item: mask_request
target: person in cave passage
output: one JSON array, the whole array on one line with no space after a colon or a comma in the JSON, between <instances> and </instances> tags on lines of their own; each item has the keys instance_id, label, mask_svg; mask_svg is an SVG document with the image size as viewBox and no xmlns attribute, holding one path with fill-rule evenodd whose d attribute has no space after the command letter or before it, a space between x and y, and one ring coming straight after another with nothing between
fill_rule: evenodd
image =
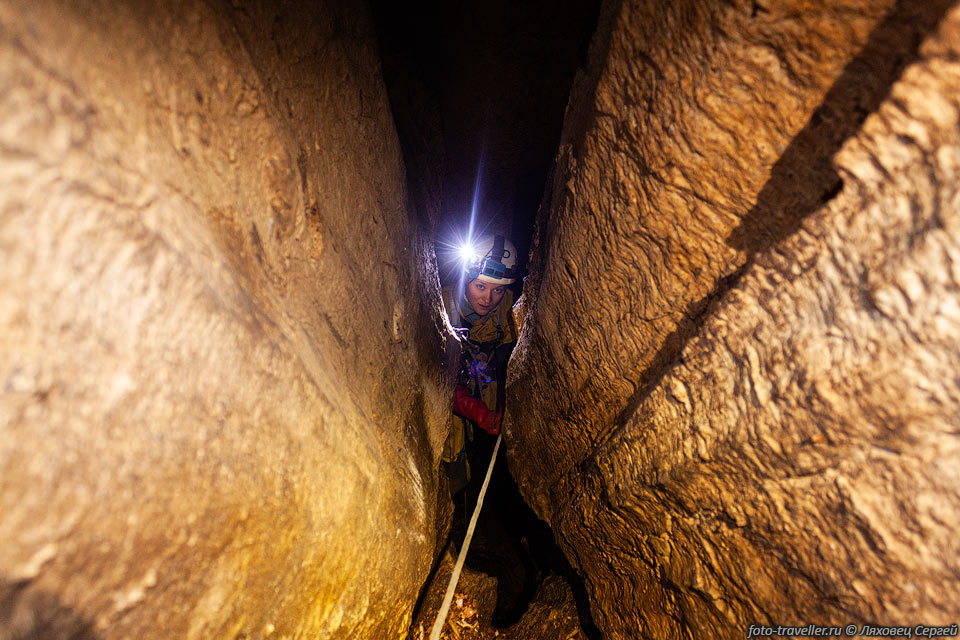
<instances>
[{"instance_id":1,"label":"person in cave passage","mask_svg":"<svg viewBox=\"0 0 960 640\"><path fill-rule=\"evenodd\" d=\"M484 235L464 259L463 272L457 285L443 288L444 302L451 324L460 334L462 349L461 367L453 401L453 425L442 454L455 507L452 537L460 545L478 496L504 411L506 370L509 357L516 343L516 330L512 315L513 296L508 286L516 281L516 248L510 240L498 235ZM504 461L496 465L468 558L468 564L498 578L498 596L493 621L496 626L507 626L517 621L531 598L539 580L538 572L522 540L521 526L515 515L522 510L530 511L522 501Z\"/></svg>"},{"instance_id":2,"label":"person in cave passage","mask_svg":"<svg viewBox=\"0 0 960 640\"><path fill-rule=\"evenodd\" d=\"M512 316L513 295L507 287L515 281L516 250L512 242L502 236L486 235L463 258L463 273L456 286L443 288L443 297L451 325L458 331L462 347L461 365L453 403L454 418L452 430L444 451L444 460L455 465L451 470L451 493L457 493L470 477L469 461L465 459L466 447L474 433L473 426L477 426L492 437L498 435L503 411L506 365L516 341L516 332Z\"/></svg>"}]
</instances>

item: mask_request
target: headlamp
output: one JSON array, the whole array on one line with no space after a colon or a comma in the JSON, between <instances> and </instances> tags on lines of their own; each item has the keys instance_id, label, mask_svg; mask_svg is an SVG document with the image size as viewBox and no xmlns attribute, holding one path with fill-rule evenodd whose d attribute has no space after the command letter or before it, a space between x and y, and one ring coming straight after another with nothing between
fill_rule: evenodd
<instances>
[{"instance_id":1,"label":"headlamp","mask_svg":"<svg viewBox=\"0 0 960 640\"><path fill-rule=\"evenodd\" d=\"M496 278L504 278L506 275L506 267L501 263L496 261L492 258L487 258L481 263L479 271L480 274Z\"/></svg>"},{"instance_id":2,"label":"headlamp","mask_svg":"<svg viewBox=\"0 0 960 640\"><path fill-rule=\"evenodd\" d=\"M514 277L512 269L515 259L511 260L513 249L507 249L504 237L497 235L480 241L483 248L478 249L472 240L468 239L460 244L459 253L468 281L472 280L480 276L485 276L491 279L490 281L508 280L512 282ZM492 242L492 246L488 246L487 242Z\"/></svg>"},{"instance_id":3,"label":"headlamp","mask_svg":"<svg viewBox=\"0 0 960 640\"><path fill-rule=\"evenodd\" d=\"M471 243L467 242L462 244L459 249L459 252L461 260L464 265L469 265L475 263L480 257L476 248Z\"/></svg>"}]
</instances>

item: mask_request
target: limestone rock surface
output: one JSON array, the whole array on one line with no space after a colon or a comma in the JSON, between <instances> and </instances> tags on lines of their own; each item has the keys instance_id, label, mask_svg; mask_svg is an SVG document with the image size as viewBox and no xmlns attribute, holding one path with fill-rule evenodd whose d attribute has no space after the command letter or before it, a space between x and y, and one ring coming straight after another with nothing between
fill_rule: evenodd
<instances>
[{"instance_id":1,"label":"limestone rock surface","mask_svg":"<svg viewBox=\"0 0 960 640\"><path fill-rule=\"evenodd\" d=\"M500 633L497 637L503 640L536 640L554 638L561 640L587 640L588 637L581 628L576 604L573 593L567 583L558 575L554 574L545 578L527 611L518 622Z\"/></svg>"},{"instance_id":2,"label":"limestone rock surface","mask_svg":"<svg viewBox=\"0 0 960 640\"><path fill-rule=\"evenodd\" d=\"M571 589L561 576L552 573L543 580L527 610L518 622L506 629L495 629L491 622L497 599L497 579L463 566L446 622L441 632L441 640L586 640L586 636L581 628L575 599ZM441 558L432 578L427 584L421 597L422 603L412 626L409 640L427 640L440 609L457 558L449 548Z\"/></svg>"},{"instance_id":3,"label":"limestone rock surface","mask_svg":"<svg viewBox=\"0 0 960 640\"><path fill-rule=\"evenodd\" d=\"M0 636L130 638L403 638L436 547L437 458L446 431L454 351L443 326L429 220L415 225L408 209L402 161L379 70L369 17L352 2L137 2L17 0L0 4L0 450Z\"/></svg>"},{"instance_id":4,"label":"limestone rock surface","mask_svg":"<svg viewBox=\"0 0 960 640\"><path fill-rule=\"evenodd\" d=\"M553 528L564 551L585 576L595 619L607 638L745 638L747 624L949 624L958 618L960 478L955 470L960 392L955 364L960 356L960 134L960 15L951 2L625 2L606 3L587 70L579 79L566 114L564 140L542 208L520 315L524 323L510 369L506 434L510 464L524 495Z\"/></svg>"},{"instance_id":5,"label":"limestone rock surface","mask_svg":"<svg viewBox=\"0 0 960 640\"><path fill-rule=\"evenodd\" d=\"M443 640L485 640L493 637L496 632L490 624L497 600L497 579L464 566L461 571L447 618L447 622L442 629L441 636ZM445 594L457 560L455 547L448 546L438 560L437 566L420 597L421 603L410 630L409 640L428 640L442 605Z\"/></svg>"}]
</instances>

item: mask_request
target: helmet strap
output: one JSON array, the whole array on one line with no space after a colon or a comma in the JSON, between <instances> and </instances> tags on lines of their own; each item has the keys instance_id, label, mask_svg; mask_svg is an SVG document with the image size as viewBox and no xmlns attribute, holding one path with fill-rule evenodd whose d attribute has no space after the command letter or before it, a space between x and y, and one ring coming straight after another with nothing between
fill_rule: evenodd
<instances>
[{"instance_id":1,"label":"helmet strap","mask_svg":"<svg viewBox=\"0 0 960 640\"><path fill-rule=\"evenodd\" d=\"M494 244L492 249L490 253L493 258L498 262L502 262L505 253L504 249L505 237L501 235L496 235L494 240Z\"/></svg>"}]
</instances>

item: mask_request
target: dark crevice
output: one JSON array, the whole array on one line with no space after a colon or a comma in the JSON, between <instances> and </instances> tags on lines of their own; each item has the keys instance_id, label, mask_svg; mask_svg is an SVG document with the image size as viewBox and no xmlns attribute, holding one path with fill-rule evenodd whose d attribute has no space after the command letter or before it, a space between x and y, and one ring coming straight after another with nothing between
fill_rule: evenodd
<instances>
[{"instance_id":1,"label":"dark crevice","mask_svg":"<svg viewBox=\"0 0 960 640\"><path fill-rule=\"evenodd\" d=\"M602 635L592 619L587 591L583 579L567 559L557 544L550 526L538 518L522 497L505 460L497 460L466 561L467 567L498 578L497 601L492 622L496 628L507 628L517 623L528 608L543 580L552 574L560 576L569 586L574 597L581 629L589 640L602 640ZM479 488L475 483L456 496L454 521L450 536L455 549L459 551L476 502ZM484 474L495 439L480 433L476 440L471 465L474 474Z\"/></svg>"},{"instance_id":2,"label":"dark crevice","mask_svg":"<svg viewBox=\"0 0 960 640\"><path fill-rule=\"evenodd\" d=\"M418 620L427 597L429 594L430 586L433 582L443 561L446 552L449 547L449 540L440 550L436 555L412 610L411 619L413 625ZM413 633L412 627L409 633Z\"/></svg>"},{"instance_id":3,"label":"dark crevice","mask_svg":"<svg viewBox=\"0 0 960 640\"><path fill-rule=\"evenodd\" d=\"M454 264L445 262L441 247L466 231L480 162L476 225L510 236L518 250L519 270L524 272L535 219L558 146L572 85L596 82L605 61L615 15L619 12L620 0L605 3L600 27L595 30L602 7L599 0L517 3L506 0L469 4L422 0L409 4L373 0L372 4L384 79L405 163L411 212L419 227L436 231L441 281L448 282L459 275ZM582 628L592 640L601 637L591 621L584 584L558 549L550 530L524 502L504 460L498 462L467 559L467 566L499 578L494 625L503 629L516 623L527 609L543 579L552 573L565 578L575 596ZM460 547L492 448L492 440L480 432L471 447L472 484L454 498L456 510L451 539ZM565 116L585 127L595 115L590 109Z\"/></svg>"},{"instance_id":4,"label":"dark crevice","mask_svg":"<svg viewBox=\"0 0 960 640\"><path fill-rule=\"evenodd\" d=\"M448 3L432 0L403 3L374 0L372 4L383 68L383 74L404 157L414 214L436 229L438 248L467 227L478 174L477 225L512 236L523 269L530 244L533 222L560 139L566 105L576 74L586 61L600 10L600 0L578 0L559 4L545 1L518 3L500 0L484 3ZM453 275L439 250L441 278L446 281Z\"/></svg>"},{"instance_id":5,"label":"dark crevice","mask_svg":"<svg viewBox=\"0 0 960 640\"><path fill-rule=\"evenodd\" d=\"M685 311L674 330L664 338L660 348L641 377L642 382L627 401L624 407L613 421L613 427L581 464L581 468L594 468L596 460L608 442L612 441L627 426L642 403L675 365L689 340L698 334L707 320L712 316L715 308L723 299L728 291L737 285L744 274L753 262L749 261L732 273L720 279L712 291L700 299L689 303Z\"/></svg>"},{"instance_id":6,"label":"dark crevice","mask_svg":"<svg viewBox=\"0 0 960 640\"><path fill-rule=\"evenodd\" d=\"M755 205L746 213L727 239L728 245L746 253L749 259L779 243L798 230L803 220L839 193L842 183L831 162L845 141L858 132L865 118L877 110L907 66L919 59L919 48L925 37L935 30L947 11L953 4L952 0L900 0L872 31L864 47L845 67L805 126L792 140L771 170L771 176L758 195Z\"/></svg>"},{"instance_id":7,"label":"dark crevice","mask_svg":"<svg viewBox=\"0 0 960 640\"><path fill-rule=\"evenodd\" d=\"M4 579L0 581L0 636L6 640L100 640L101 636L95 632L93 623L82 616L71 608L62 604L58 596L34 588L29 580L16 581Z\"/></svg>"}]
</instances>

